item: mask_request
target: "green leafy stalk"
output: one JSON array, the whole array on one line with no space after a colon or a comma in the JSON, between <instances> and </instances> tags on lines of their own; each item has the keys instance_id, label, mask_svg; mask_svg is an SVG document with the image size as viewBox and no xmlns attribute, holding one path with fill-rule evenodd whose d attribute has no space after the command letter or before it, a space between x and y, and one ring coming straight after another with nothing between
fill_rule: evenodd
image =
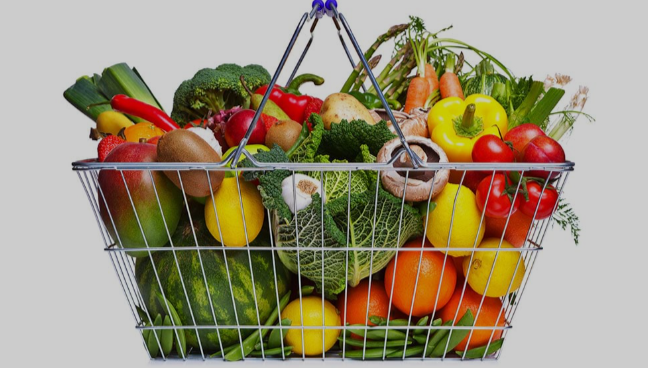
<instances>
[{"instance_id":1,"label":"green leafy stalk","mask_svg":"<svg viewBox=\"0 0 648 368\"><path fill-rule=\"evenodd\" d=\"M544 90L544 84L538 81L534 81L531 85L530 89L528 93L522 102L514 112L509 116L509 120L508 129L510 130L524 123L528 122L528 115L535 105Z\"/></svg>"},{"instance_id":2,"label":"green leafy stalk","mask_svg":"<svg viewBox=\"0 0 648 368\"><path fill-rule=\"evenodd\" d=\"M546 92L542 98L534 107L528 115L526 119L530 122L540 126L544 130L547 128L548 118L552 111L562 98L566 92L562 89L554 88L552 87Z\"/></svg>"},{"instance_id":3,"label":"green leafy stalk","mask_svg":"<svg viewBox=\"0 0 648 368\"><path fill-rule=\"evenodd\" d=\"M106 103L108 99L101 91L95 82L96 79L87 76L83 76L76 81L74 85L65 90L64 94L64 98L78 110L94 121L96 121L97 117L103 112L112 110L110 104Z\"/></svg>"},{"instance_id":4,"label":"green leafy stalk","mask_svg":"<svg viewBox=\"0 0 648 368\"><path fill-rule=\"evenodd\" d=\"M385 33L378 37L372 46L365 52L364 56L366 60L370 59L381 45L388 40L397 36L409 28L409 24L400 24L392 27ZM345 83L340 92L344 93L348 93L353 85L356 79L363 68L362 63L358 63L356 67L352 72Z\"/></svg>"}]
</instances>

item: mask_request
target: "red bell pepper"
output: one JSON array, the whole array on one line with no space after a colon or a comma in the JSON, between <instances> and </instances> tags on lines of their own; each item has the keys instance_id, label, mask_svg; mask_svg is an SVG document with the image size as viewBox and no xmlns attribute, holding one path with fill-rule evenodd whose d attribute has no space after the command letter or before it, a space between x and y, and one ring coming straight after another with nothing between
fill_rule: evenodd
<instances>
[{"instance_id":1,"label":"red bell pepper","mask_svg":"<svg viewBox=\"0 0 648 368\"><path fill-rule=\"evenodd\" d=\"M306 82L311 82L318 86L324 83L324 79L318 76L311 74L304 74L294 78L290 85L286 88L275 86L271 92L269 99L274 102L293 120L302 124L308 117L304 115L308 105L314 98L310 96L294 94L299 92L299 87ZM256 90L254 93L264 95L269 87L266 85ZM295 93L291 93L288 91L295 91Z\"/></svg>"},{"instance_id":2,"label":"red bell pepper","mask_svg":"<svg viewBox=\"0 0 648 368\"><path fill-rule=\"evenodd\" d=\"M299 96L282 91L279 87L275 86L270 95L269 99L276 103L292 120L301 123L303 122L303 117L306 106L311 100L312 96ZM268 89L268 85L265 85L256 90L254 93L264 95Z\"/></svg>"}]
</instances>

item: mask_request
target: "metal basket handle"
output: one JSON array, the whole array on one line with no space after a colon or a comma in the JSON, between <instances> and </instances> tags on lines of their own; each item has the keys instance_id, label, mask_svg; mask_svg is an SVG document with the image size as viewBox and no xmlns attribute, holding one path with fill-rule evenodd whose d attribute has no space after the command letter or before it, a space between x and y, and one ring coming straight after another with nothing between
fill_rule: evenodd
<instances>
[{"instance_id":1,"label":"metal basket handle","mask_svg":"<svg viewBox=\"0 0 648 368\"><path fill-rule=\"evenodd\" d=\"M373 85L404 148L411 160L413 167L416 168L421 167L422 161L411 149L389 105L386 100L382 91L347 21L343 14L338 12L336 0L327 0L325 4L322 0L316 0L312 2L312 7L311 11L303 14L293 35L270 82L267 90L244 137L240 142L238 147L232 156L231 166L236 168L240 160L241 155L249 139L257 124L261 114L293 48L306 22L316 17L311 30L311 37L300 57L300 58L289 79L290 82L294 77L311 45L313 38L313 34L319 19L326 15L332 18L335 25L338 31L339 38L348 57L353 67L356 66L343 38L339 24L341 23Z\"/></svg>"}]
</instances>

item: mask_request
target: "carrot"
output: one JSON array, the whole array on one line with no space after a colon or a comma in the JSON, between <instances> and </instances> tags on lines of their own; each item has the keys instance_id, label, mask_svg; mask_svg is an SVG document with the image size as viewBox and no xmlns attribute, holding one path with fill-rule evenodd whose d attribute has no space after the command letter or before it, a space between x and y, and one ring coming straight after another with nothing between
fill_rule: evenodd
<instances>
[{"instance_id":1,"label":"carrot","mask_svg":"<svg viewBox=\"0 0 648 368\"><path fill-rule=\"evenodd\" d=\"M435 89L439 88L439 81L434 67L430 64L425 63L425 77L430 85L430 92L428 93L432 94L433 93Z\"/></svg>"},{"instance_id":2,"label":"carrot","mask_svg":"<svg viewBox=\"0 0 648 368\"><path fill-rule=\"evenodd\" d=\"M405 102L404 111L406 113L410 113L413 109L425 107L426 102L432 90L426 74L427 39L422 39L414 40L410 33L409 38L411 43L414 56L417 66L417 74L412 80L409 85Z\"/></svg>"},{"instance_id":3,"label":"carrot","mask_svg":"<svg viewBox=\"0 0 648 368\"><path fill-rule=\"evenodd\" d=\"M409 114L413 109L424 107L424 106L429 95L430 85L427 78L418 76L411 80L407 93L406 101L405 105L404 112Z\"/></svg>"},{"instance_id":4,"label":"carrot","mask_svg":"<svg viewBox=\"0 0 648 368\"><path fill-rule=\"evenodd\" d=\"M458 76L454 72L455 62L455 58L454 54L450 54L447 58L446 63L446 69L444 73L441 77L439 83L440 93L442 99L449 97L458 97L464 100L464 95Z\"/></svg>"}]
</instances>

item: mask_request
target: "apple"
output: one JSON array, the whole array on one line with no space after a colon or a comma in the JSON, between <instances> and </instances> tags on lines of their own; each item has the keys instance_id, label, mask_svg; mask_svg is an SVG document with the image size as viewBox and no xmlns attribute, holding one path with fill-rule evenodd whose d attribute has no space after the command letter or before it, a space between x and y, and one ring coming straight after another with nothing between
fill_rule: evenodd
<instances>
[{"instance_id":1,"label":"apple","mask_svg":"<svg viewBox=\"0 0 648 368\"><path fill-rule=\"evenodd\" d=\"M523 151L523 162L536 163L561 163L565 162L565 153L561 145L556 141L550 137L542 135L544 136L538 136L531 140L525 147ZM544 171L530 171L528 174L529 176L545 178L546 179L552 179L559 176L559 172L552 173Z\"/></svg>"},{"instance_id":2,"label":"apple","mask_svg":"<svg viewBox=\"0 0 648 368\"><path fill-rule=\"evenodd\" d=\"M254 110L246 109L237 112L228 119L224 126L224 135L228 146L231 147L238 146L241 141L245 136L249 128L256 113ZM247 143L250 144L263 144L265 141L266 130L264 124L258 121Z\"/></svg>"},{"instance_id":3,"label":"apple","mask_svg":"<svg viewBox=\"0 0 648 368\"><path fill-rule=\"evenodd\" d=\"M523 152L524 148L530 141L536 137L541 136L545 136L545 133L536 125L530 123L526 123L516 127L512 129L504 136L504 140L512 143L514 152L516 157L517 161L522 161Z\"/></svg>"}]
</instances>

